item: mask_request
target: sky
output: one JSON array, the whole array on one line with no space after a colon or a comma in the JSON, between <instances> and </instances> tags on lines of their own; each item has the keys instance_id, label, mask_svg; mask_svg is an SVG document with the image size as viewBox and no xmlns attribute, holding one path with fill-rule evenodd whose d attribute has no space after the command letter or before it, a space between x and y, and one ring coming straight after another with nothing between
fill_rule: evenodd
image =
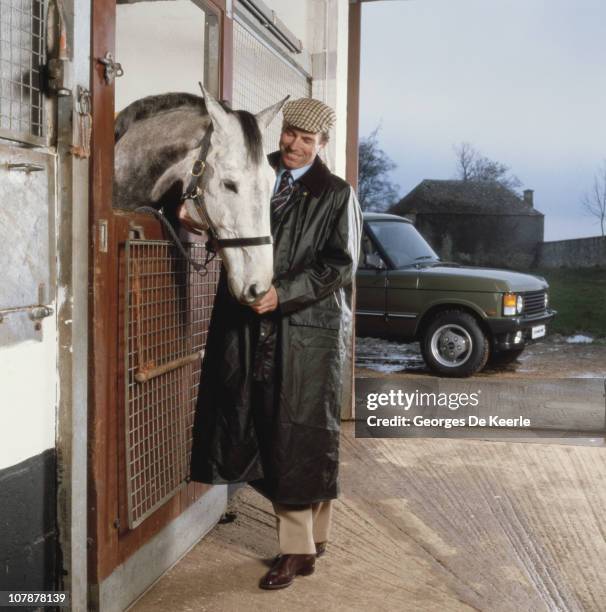
<instances>
[{"instance_id":1,"label":"sky","mask_svg":"<svg viewBox=\"0 0 606 612\"><path fill-rule=\"evenodd\" d=\"M398 166L391 175L403 196L424 179L455 179L456 168L455 145L469 141L482 155L508 165L523 184L522 189L534 189L534 206L545 215L545 241L599 235L599 223L582 210L581 199L593 186L593 179L606 157L606 0L387 0L363 4L360 97L360 137L364 137L380 124L379 144Z\"/></svg>"}]
</instances>

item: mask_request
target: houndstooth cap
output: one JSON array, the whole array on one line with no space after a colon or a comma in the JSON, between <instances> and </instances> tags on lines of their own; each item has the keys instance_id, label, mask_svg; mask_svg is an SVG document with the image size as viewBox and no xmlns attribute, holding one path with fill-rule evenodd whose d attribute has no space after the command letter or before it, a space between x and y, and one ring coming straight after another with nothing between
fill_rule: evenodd
<instances>
[{"instance_id":1,"label":"houndstooth cap","mask_svg":"<svg viewBox=\"0 0 606 612\"><path fill-rule=\"evenodd\" d=\"M310 98L301 98L286 103L283 109L283 115L285 123L304 131L313 133L328 132L330 128L334 125L336 118L335 112L328 106L322 102L318 100Z\"/></svg>"}]
</instances>

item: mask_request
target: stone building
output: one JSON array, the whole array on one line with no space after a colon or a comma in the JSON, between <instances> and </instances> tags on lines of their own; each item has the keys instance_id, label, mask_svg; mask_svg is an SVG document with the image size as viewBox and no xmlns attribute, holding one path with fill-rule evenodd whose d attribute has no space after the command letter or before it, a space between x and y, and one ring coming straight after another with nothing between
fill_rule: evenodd
<instances>
[{"instance_id":1,"label":"stone building","mask_svg":"<svg viewBox=\"0 0 606 612\"><path fill-rule=\"evenodd\" d=\"M533 207L533 190L525 190L523 198L495 182L478 182L455 180L426 180L422 182L391 208L389 212L410 218L442 259L470 265L493 266L514 269L529 268L534 262L539 244L543 242L544 230L544 215Z\"/></svg>"}]
</instances>

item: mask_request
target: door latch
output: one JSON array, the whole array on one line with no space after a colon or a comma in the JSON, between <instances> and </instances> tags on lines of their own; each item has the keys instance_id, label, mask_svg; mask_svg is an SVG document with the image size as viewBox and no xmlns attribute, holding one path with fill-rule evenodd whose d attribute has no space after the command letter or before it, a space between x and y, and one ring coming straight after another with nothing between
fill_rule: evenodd
<instances>
[{"instance_id":1,"label":"door latch","mask_svg":"<svg viewBox=\"0 0 606 612\"><path fill-rule=\"evenodd\" d=\"M113 55L109 52L107 52L103 58L97 58L98 62L104 65L104 77L107 84L110 85L114 82L115 78L123 76L124 71L120 63L114 61Z\"/></svg>"},{"instance_id":2,"label":"door latch","mask_svg":"<svg viewBox=\"0 0 606 612\"><path fill-rule=\"evenodd\" d=\"M27 173L44 171L45 169L44 165L33 163L27 163L8 163L6 166L9 171L16 171L23 172Z\"/></svg>"},{"instance_id":3,"label":"door latch","mask_svg":"<svg viewBox=\"0 0 606 612\"><path fill-rule=\"evenodd\" d=\"M40 320L44 318L48 317L54 314L53 308L49 306L38 306L40 307L35 307L31 309L30 314L30 318L33 320Z\"/></svg>"}]
</instances>

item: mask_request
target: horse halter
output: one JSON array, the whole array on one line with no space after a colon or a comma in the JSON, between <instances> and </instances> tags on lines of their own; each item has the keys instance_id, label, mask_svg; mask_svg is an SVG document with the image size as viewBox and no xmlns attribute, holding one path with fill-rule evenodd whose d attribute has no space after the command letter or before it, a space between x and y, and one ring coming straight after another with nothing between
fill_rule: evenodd
<instances>
[{"instance_id":1,"label":"horse halter","mask_svg":"<svg viewBox=\"0 0 606 612\"><path fill-rule=\"evenodd\" d=\"M206 160L209 150L213 126L211 122L201 142L198 157L191 170L191 179L188 187L181 197L181 202L188 200L192 200L200 216L205 222L207 226L207 230L210 237L206 244L207 252L215 254L218 249L226 248L250 246L256 246L272 244L272 237L269 235L265 236L223 239L219 238L203 205L203 194L202 181L206 166Z\"/></svg>"}]
</instances>

